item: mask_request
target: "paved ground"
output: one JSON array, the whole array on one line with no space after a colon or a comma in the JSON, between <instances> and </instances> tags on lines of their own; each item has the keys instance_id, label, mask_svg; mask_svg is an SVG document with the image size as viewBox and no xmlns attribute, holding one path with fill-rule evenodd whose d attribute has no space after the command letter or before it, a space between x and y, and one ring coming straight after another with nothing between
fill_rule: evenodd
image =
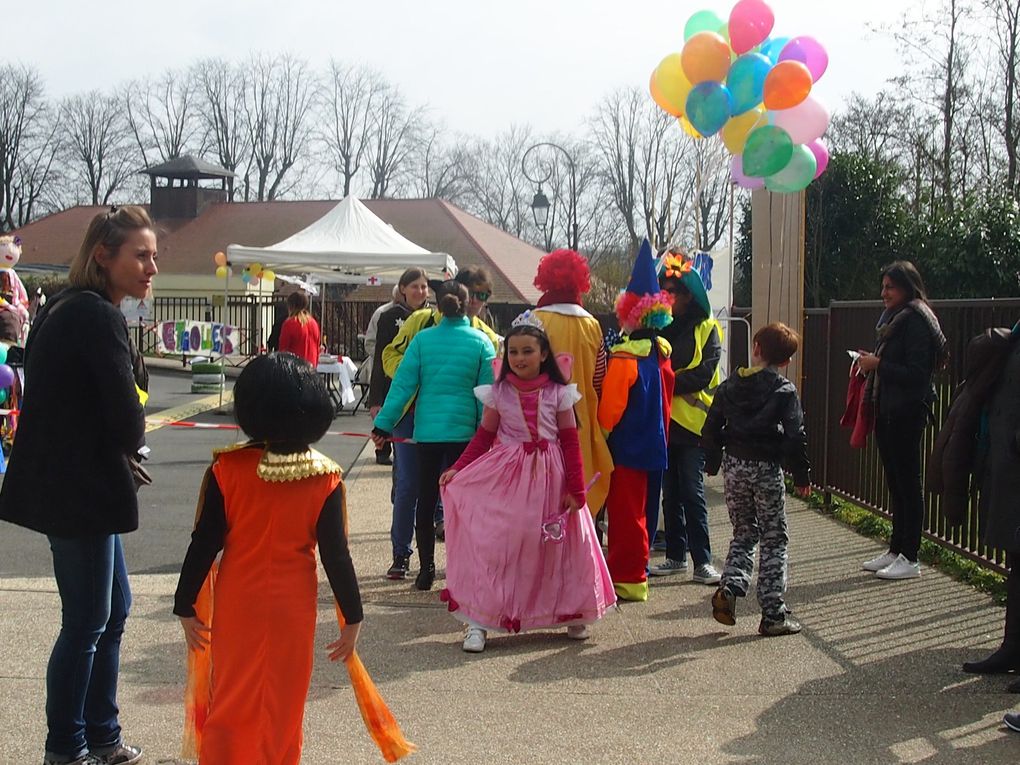
<instances>
[{"instance_id":1,"label":"paved ground","mask_svg":"<svg viewBox=\"0 0 1020 765\"><path fill-rule=\"evenodd\" d=\"M1004 678L970 678L957 670L961 660L982 654L999 643L1003 612L985 597L926 567L920 581L885 584L859 571L859 562L879 552L878 546L791 500L791 572L789 602L807 627L800 636L767 640L757 637L753 602L740 602L737 627L728 630L710 619L709 588L678 578L656 580L647 604L627 604L607 617L589 642L578 644L557 633L493 637L483 655L463 654L460 630L433 593L416 593L409 583L390 583L380 576L388 564L389 477L386 468L376 466L362 438L328 437L321 448L347 467L354 555L367 608L360 653L409 738L421 747L410 763L652 763L669 762L839 765L875 763L1014 763L1020 760L1020 735L1004 731L998 720L1017 698L1004 694ZM125 541L135 601L123 649L121 700L125 729L148 753L147 763L172 762L179 752L184 645L170 608L178 567L187 544L198 484L212 447L233 442L231 432L165 428L151 432L153 486L143 491L142 529ZM39 762L44 731L43 688L46 660L58 626L59 606L44 538L0 524L0 765ZM323 660L317 664L306 714L305 763L382 762L362 727L343 669ZM151 411L166 410L193 402L185 377L158 372ZM728 530L719 487L711 484L711 527L717 556L724 551ZM322 589L319 643L327 643L336 630L326 589ZM336 430L365 432L369 418L363 415L337 418ZM229 418L207 412L193 421L230 422Z\"/></svg>"}]
</instances>

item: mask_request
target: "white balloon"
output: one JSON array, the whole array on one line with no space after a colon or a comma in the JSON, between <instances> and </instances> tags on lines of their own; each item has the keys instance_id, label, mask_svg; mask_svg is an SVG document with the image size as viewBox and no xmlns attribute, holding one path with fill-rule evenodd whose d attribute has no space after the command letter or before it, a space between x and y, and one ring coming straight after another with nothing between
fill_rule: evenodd
<instances>
[{"instance_id":1,"label":"white balloon","mask_svg":"<svg viewBox=\"0 0 1020 765\"><path fill-rule=\"evenodd\" d=\"M786 130L795 144L807 144L822 137L829 125L831 117L829 110L812 96L808 96L805 100L793 108L782 110L773 110L770 115L771 123Z\"/></svg>"}]
</instances>

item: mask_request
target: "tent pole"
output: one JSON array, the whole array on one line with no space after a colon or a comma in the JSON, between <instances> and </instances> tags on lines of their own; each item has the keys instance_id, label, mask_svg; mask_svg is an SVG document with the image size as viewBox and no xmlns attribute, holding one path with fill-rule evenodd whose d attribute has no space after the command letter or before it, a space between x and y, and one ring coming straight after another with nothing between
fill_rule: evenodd
<instances>
[{"instance_id":1,"label":"tent pole","mask_svg":"<svg viewBox=\"0 0 1020 765\"><path fill-rule=\"evenodd\" d=\"M225 354L226 343L221 339L221 374L223 378L220 383L219 388L219 398L218 411L223 415L223 402L225 383L226 352ZM227 271L227 275L224 281L224 298L222 310L223 320L223 326L226 327L229 316L228 311L229 281L231 271L229 262L228 260Z\"/></svg>"}]
</instances>

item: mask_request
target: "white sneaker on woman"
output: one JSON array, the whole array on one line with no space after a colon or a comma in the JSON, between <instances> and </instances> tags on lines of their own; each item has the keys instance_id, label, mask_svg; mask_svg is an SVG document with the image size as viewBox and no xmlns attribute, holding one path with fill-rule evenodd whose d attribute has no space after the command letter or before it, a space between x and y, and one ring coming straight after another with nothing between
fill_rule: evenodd
<instances>
[{"instance_id":1,"label":"white sneaker on woman","mask_svg":"<svg viewBox=\"0 0 1020 765\"><path fill-rule=\"evenodd\" d=\"M484 650L486 641L486 631L477 627L469 627L462 647L465 652L479 653Z\"/></svg>"},{"instance_id":2,"label":"white sneaker on woman","mask_svg":"<svg viewBox=\"0 0 1020 765\"><path fill-rule=\"evenodd\" d=\"M912 562L900 553L893 562L876 573L876 576L881 579L892 580L897 580L917 578L920 576L920 567L918 562Z\"/></svg>"},{"instance_id":3,"label":"white sneaker on woman","mask_svg":"<svg viewBox=\"0 0 1020 765\"><path fill-rule=\"evenodd\" d=\"M572 625L567 627L567 634L568 638L576 640L585 640L589 638L591 633L588 625L582 625Z\"/></svg>"},{"instance_id":4,"label":"white sneaker on woman","mask_svg":"<svg viewBox=\"0 0 1020 765\"><path fill-rule=\"evenodd\" d=\"M862 564L862 569L871 572L877 572L883 569L892 563L897 559L897 553L887 552Z\"/></svg>"}]
</instances>

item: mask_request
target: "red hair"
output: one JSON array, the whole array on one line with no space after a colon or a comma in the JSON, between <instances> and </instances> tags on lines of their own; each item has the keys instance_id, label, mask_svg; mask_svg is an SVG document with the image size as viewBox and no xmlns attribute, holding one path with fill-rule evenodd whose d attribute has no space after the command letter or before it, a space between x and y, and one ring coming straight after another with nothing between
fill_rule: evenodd
<instances>
[{"instance_id":1,"label":"red hair","mask_svg":"<svg viewBox=\"0 0 1020 765\"><path fill-rule=\"evenodd\" d=\"M533 283L542 293L555 292L565 292L580 295L590 291L590 271L588 261L577 252L569 249L558 249L546 255L541 260Z\"/></svg>"}]
</instances>

